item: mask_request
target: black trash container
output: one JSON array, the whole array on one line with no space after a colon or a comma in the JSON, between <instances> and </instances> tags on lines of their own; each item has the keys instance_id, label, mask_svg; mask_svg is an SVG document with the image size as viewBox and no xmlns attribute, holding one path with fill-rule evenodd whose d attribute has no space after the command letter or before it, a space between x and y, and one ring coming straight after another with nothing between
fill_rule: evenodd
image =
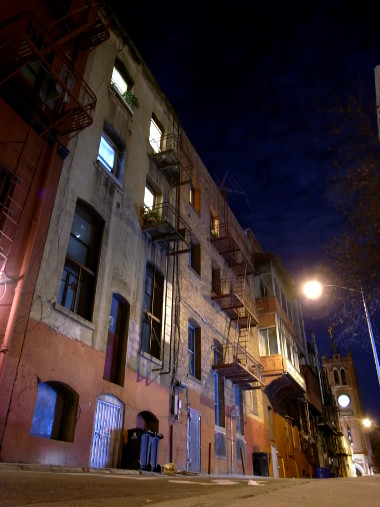
<instances>
[{"instance_id":1,"label":"black trash container","mask_svg":"<svg viewBox=\"0 0 380 507\"><path fill-rule=\"evenodd\" d=\"M151 431L138 428L128 429L128 440L122 451L122 460L121 467L124 469L148 470L161 471L161 467L157 462L158 456L159 440L163 438L163 435Z\"/></svg>"},{"instance_id":2,"label":"black trash container","mask_svg":"<svg viewBox=\"0 0 380 507\"><path fill-rule=\"evenodd\" d=\"M269 476L268 461L268 457L267 453L263 452L255 452L252 454L253 464L253 471L254 475L259 476Z\"/></svg>"}]
</instances>

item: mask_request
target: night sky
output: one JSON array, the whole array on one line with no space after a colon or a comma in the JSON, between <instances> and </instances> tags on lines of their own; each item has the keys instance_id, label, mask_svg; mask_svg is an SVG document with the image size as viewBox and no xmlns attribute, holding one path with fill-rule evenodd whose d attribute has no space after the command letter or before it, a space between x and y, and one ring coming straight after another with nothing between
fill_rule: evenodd
<instances>
[{"instance_id":1,"label":"night sky","mask_svg":"<svg viewBox=\"0 0 380 507\"><path fill-rule=\"evenodd\" d=\"M334 172L333 165L336 146L332 127L338 120L335 111L338 103L344 103L351 94L362 93L368 103L375 105L374 67L380 63L380 1L258 1L141 0L118 5L118 9L128 33L160 86L179 114L182 125L215 181L219 184L224 180L228 191L229 204L243 227L250 227L264 249L279 254L297 285L307 274L316 272L323 261L324 245L339 229L343 219L335 212L330 182ZM366 411L380 422L380 393L369 339L364 320L360 327L362 346L354 341L349 344L355 361ZM315 330L319 352L329 354L328 315L321 307L304 304L305 328L309 340L311 328ZM339 345L340 353L345 354L345 343Z\"/></svg>"}]
</instances>

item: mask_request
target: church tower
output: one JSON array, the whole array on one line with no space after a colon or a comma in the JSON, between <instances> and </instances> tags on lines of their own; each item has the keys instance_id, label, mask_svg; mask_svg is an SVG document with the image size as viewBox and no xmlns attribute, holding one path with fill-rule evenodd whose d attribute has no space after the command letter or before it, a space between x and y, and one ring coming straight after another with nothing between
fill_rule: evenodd
<instances>
[{"instance_id":1,"label":"church tower","mask_svg":"<svg viewBox=\"0 0 380 507\"><path fill-rule=\"evenodd\" d=\"M332 389L332 392L336 399L339 412L339 420L342 431L351 443L353 454L353 459L357 476L362 475L368 475L371 473L369 464L371 456L371 447L368 434L364 431L364 427L362 422L365 416L362 399L356 373L354 362L350 351L348 349L346 356L341 355L339 351L333 335L332 327L330 325L329 329L332 358L327 358L326 355L322 355L322 365Z\"/></svg>"}]
</instances>

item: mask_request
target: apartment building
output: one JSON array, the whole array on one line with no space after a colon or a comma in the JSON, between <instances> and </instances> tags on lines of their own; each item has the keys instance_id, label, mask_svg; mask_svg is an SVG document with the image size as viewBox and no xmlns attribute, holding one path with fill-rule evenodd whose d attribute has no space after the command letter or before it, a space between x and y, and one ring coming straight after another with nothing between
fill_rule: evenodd
<instances>
[{"instance_id":1,"label":"apartment building","mask_svg":"<svg viewBox=\"0 0 380 507\"><path fill-rule=\"evenodd\" d=\"M34 276L20 277L26 261L18 257L18 275L10 270L14 258L7 254L2 312L5 327L16 297L22 296L7 336L1 392L2 461L97 467L145 466L131 451L131 444L146 434L151 435L148 446L155 458L145 465L159 471L159 464L174 463L177 470L208 473L270 475L276 477L315 477L319 461L316 457L317 421L323 411L317 371L311 369L301 313L294 285L278 256L264 252L251 230L243 230L226 201L224 190L216 185L181 126L180 118L154 79L131 40L109 8L91 19L73 13L93 12L93 3L87 2L70 14L65 2L56 1L44 10L31 6L33 12L55 17L53 25L72 31L79 38L62 37L62 44L72 39L85 46L64 54L80 54L81 73L55 85L55 91L62 89L60 116L50 122L45 143L57 134L53 167L46 151L40 179L23 193L37 204L38 222L32 206L18 227L24 243L16 250L28 252L27 267ZM45 70L51 47L60 54L45 32L41 51L35 47L43 31L32 31L28 20L19 33L23 44L8 42L17 56L26 42L38 56L17 66L27 90L30 72L40 64ZM29 149L38 144L42 135L32 121L29 131L24 118L14 129ZM51 113L40 81L34 80L32 88L37 91L39 111ZM6 83L15 75L10 61L6 60L2 93L14 89ZM13 12L1 26L4 40L9 38L13 21ZM9 189L1 211L6 216L12 197ZM93 102L78 105L94 89ZM60 129L71 111L70 127ZM45 196L39 208L40 188L46 188ZM61 63L54 75L60 76L66 67ZM27 161L23 153L14 155L16 161ZM11 117L19 115L15 99ZM11 236L2 225L2 238ZM9 146L14 140L14 131L9 132ZM6 95L1 107L10 107ZM35 224L35 235L26 225ZM2 122L3 135L9 131ZM41 186L47 173L50 179Z\"/></svg>"}]
</instances>

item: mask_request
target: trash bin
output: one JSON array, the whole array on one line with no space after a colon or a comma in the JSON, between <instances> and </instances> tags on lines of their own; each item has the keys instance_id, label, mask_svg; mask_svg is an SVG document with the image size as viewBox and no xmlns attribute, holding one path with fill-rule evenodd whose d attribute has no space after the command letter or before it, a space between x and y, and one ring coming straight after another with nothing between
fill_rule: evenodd
<instances>
[{"instance_id":1,"label":"trash bin","mask_svg":"<svg viewBox=\"0 0 380 507\"><path fill-rule=\"evenodd\" d=\"M252 454L253 464L253 472L255 476L269 476L268 461L268 457L267 453L263 452L255 452Z\"/></svg>"},{"instance_id":2,"label":"trash bin","mask_svg":"<svg viewBox=\"0 0 380 507\"><path fill-rule=\"evenodd\" d=\"M320 479L324 478L324 469L320 467L316 467L316 475L318 479Z\"/></svg>"},{"instance_id":3,"label":"trash bin","mask_svg":"<svg viewBox=\"0 0 380 507\"><path fill-rule=\"evenodd\" d=\"M156 433L155 432L154 436L151 436L151 456L150 454L151 459L150 461L152 466L152 470L155 472L161 472L161 466L157 463L158 459L159 441L164 438L162 434Z\"/></svg>"},{"instance_id":4,"label":"trash bin","mask_svg":"<svg viewBox=\"0 0 380 507\"><path fill-rule=\"evenodd\" d=\"M132 469L149 471L153 469L154 471L161 472L161 467L157 462L158 456L159 440L163 438L163 435L151 431L138 428L128 429L128 440L122 451L122 460L121 467L124 469Z\"/></svg>"}]
</instances>

